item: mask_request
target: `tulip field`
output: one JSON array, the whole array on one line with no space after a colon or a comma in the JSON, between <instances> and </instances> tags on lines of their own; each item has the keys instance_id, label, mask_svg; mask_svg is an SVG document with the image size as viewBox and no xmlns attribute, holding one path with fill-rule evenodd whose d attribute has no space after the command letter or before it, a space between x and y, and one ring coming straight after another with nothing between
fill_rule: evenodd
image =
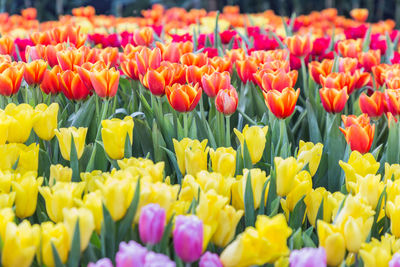
<instances>
[{"instance_id":1,"label":"tulip field","mask_svg":"<svg viewBox=\"0 0 400 267\"><path fill-rule=\"evenodd\" d=\"M242 14L237 6L225 6L221 12L199 9L167 8L157 3L136 17L98 16L92 6L76 8L56 21L38 22L35 8L24 9L20 15L0 13L0 258L2 266L93 267L231 267L264 266L318 267L323 266L400 267L400 35L393 20L369 22L367 9L353 9L347 18L333 8L290 17L281 17L270 10L252 14Z\"/></svg>"}]
</instances>

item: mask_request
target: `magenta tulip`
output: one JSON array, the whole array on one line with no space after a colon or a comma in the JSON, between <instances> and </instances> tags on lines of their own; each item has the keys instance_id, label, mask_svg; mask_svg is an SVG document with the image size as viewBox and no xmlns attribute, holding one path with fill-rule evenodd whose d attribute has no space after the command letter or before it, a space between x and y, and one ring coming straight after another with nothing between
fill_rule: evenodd
<instances>
[{"instance_id":1,"label":"magenta tulip","mask_svg":"<svg viewBox=\"0 0 400 267\"><path fill-rule=\"evenodd\" d=\"M174 248L176 253L183 261L187 263L191 263L199 259L202 253L203 239L203 223L197 216L193 215L188 216L180 215L176 217L175 224L175 228L173 232L173 236Z\"/></svg>"},{"instance_id":2,"label":"magenta tulip","mask_svg":"<svg viewBox=\"0 0 400 267\"><path fill-rule=\"evenodd\" d=\"M290 267L322 267L327 266L327 262L325 249L322 247L318 248L304 248L300 250L293 250L290 255L289 261L290 263Z\"/></svg>"},{"instance_id":3,"label":"magenta tulip","mask_svg":"<svg viewBox=\"0 0 400 267\"><path fill-rule=\"evenodd\" d=\"M89 267L113 267L113 265L110 259L106 258L104 258L99 260L95 263L90 263L86 266Z\"/></svg>"},{"instance_id":4,"label":"magenta tulip","mask_svg":"<svg viewBox=\"0 0 400 267\"><path fill-rule=\"evenodd\" d=\"M199 263L199 267L223 267L218 255L207 251L200 259Z\"/></svg>"},{"instance_id":5,"label":"magenta tulip","mask_svg":"<svg viewBox=\"0 0 400 267\"><path fill-rule=\"evenodd\" d=\"M142 246L134 241L133 240L128 243L124 242L121 242L119 246L119 250L116 254L116 267L140 267L144 266L147 252L147 249Z\"/></svg>"},{"instance_id":6,"label":"magenta tulip","mask_svg":"<svg viewBox=\"0 0 400 267\"><path fill-rule=\"evenodd\" d=\"M160 242L163 235L166 221L166 214L165 209L161 208L159 204L148 204L142 208L141 213L139 220L139 226L138 224L140 239L145 243L150 245L154 245Z\"/></svg>"}]
</instances>

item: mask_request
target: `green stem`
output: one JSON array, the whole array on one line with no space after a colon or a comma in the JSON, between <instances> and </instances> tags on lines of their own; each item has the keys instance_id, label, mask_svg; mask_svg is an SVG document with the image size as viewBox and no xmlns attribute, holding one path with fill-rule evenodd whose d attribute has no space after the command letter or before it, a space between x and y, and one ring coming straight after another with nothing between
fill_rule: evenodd
<instances>
[{"instance_id":1,"label":"green stem","mask_svg":"<svg viewBox=\"0 0 400 267\"><path fill-rule=\"evenodd\" d=\"M225 117L226 121L226 137L225 135L226 146L229 147L231 146L231 137L230 133L231 135L230 122L230 115L229 115Z\"/></svg>"},{"instance_id":2,"label":"green stem","mask_svg":"<svg viewBox=\"0 0 400 267\"><path fill-rule=\"evenodd\" d=\"M279 119L280 127L280 142L281 147L279 147L280 151L282 147L288 141L286 129L286 123L284 119ZM285 156L282 152L281 150L279 154L281 156ZM285 152L287 152L286 150Z\"/></svg>"},{"instance_id":3,"label":"green stem","mask_svg":"<svg viewBox=\"0 0 400 267\"><path fill-rule=\"evenodd\" d=\"M307 95L308 93L307 97L311 97L311 92L308 91L307 84L307 71L306 66L304 61L304 57L302 57L300 58L301 64L302 78L303 86L303 90Z\"/></svg>"},{"instance_id":4,"label":"green stem","mask_svg":"<svg viewBox=\"0 0 400 267\"><path fill-rule=\"evenodd\" d=\"M224 126L224 122L223 113L219 112L217 113L218 125L218 132L217 134L218 146L223 146L225 144L224 139L224 132L225 134Z\"/></svg>"},{"instance_id":5,"label":"green stem","mask_svg":"<svg viewBox=\"0 0 400 267\"><path fill-rule=\"evenodd\" d=\"M188 137L188 126L189 128L188 121L188 113L186 112L183 113L183 117L184 123L183 121L184 126L183 124L184 128L184 137Z\"/></svg>"},{"instance_id":6,"label":"green stem","mask_svg":"<svg viewBox=\"0 0 400 267\"><path fill-rule=\"evenodd\" d=\"M246 114L242 111L239 109L236 110L249 122L249 123L253 125L257 125L257 122L256 122L252 119Z\"/></svg>"}]
</instances>

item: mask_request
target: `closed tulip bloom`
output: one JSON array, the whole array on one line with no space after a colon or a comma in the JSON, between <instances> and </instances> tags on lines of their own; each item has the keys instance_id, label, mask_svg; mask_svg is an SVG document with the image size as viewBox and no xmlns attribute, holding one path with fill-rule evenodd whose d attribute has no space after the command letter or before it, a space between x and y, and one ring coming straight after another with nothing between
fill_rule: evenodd
<instances>
[{"instance_id":1,"label":"closed tulip bloom","mask_svg":"<svg viewBox=\"0 0 400 267\"><path fill-rule=\"evenodd\" d=\"M345 125L345 129L341 128L340 129L344 135L348 144L349 144L352 151L355 150L359 151L361 153L366 153L369 151L373 141L375 129L375 124L370 125L369 120L362 122L351 123L350 125ZM365 115L366 117L366 114L359 116L361 117Z\"/></svg>"},{"instance_id":2,"label":"closed tulip bloom","mask_svg":"<svg viewBox=\"0 0 400 267\"><path fill-rule=\"evenodd\" d=\"M56 164L58 165L51 165L50 168L50 172L49 185L52 186L57 182L71 182L72 176L72 169L68 167L65 167L60 164Z\"/></svg>"},{"instance_id":3,"label":"closed tulip bloom","mask_svg":"<svg viewBox=\"0 0 400 267\"><path fill-rule=\"evenodd\" d=\"M216 71L209 75L205 74L201 79L202 85L202 87L207 95L212 98L216 96L221 89L229 89L231 84L229 83L231 82L230 75L228 72L218 72Z\"/></svg>"},{"instance_id":4,"label":"closed tulip bloom","mask_svg":"<svg viewBox=\"0 0 400 267\"><path fill-rule=\"evenodd\" d=\"M233 177L235 173L236 167L236 151L231 147L227 148L223 147L220 147L215 150L211 149L210 150L210 157L213 171L221 173L223 176L228 177Z\"/></svg>"},{"instance_id":5,"label":"closed tulip bloom","mask_svg":"<svg viewBox=\"0 0 400 267\"><path fill-rule=\"evenodd\" d=\"M68 70L57 74L59 81L61 90L68 99L73 100L82 100L86 98L89 94L89 90L85 85L81 79L78 73L73 72L70 70Z\"/></svg>"},{"instance_id":6,"label":"closed tulip bloom","mask_svg":"<svg viewBox=\"0 0 400 267\"><path fill-rule=\"evenodd\" d=\"M130 243L122 242L120 243L118 252L116 254L116 267L124 267L128 266L135 267L140 267L145 266L145 262L147 253L148 253L147 249L143 247L139 244L132 240L128 242Z\"/></svg>"},{"instance_id":7,"label":"closed tulip bloom","mask_svg":"<svg viewBox=\"0 0 400 267\"><path fill-rule=\"evenodd\" d=\"M251 158L252 164L255 164L261 160L264 150L266 142L266 135L268 131L268 126L263 127L253 126L250 127L246 124L241 133L235 128L234 131L239 140L241 145L242 152L243 154L244 144L245 141Z\"/></svg>"},{"instance_id":8,"label":"closed tulip bloom","mask_svg":"<svg viewBox=\"0 0 400 267\"><path fill-rule=\"evenodd\" d=\"M28 139L30 135L33 126L34 120L34 111L32 107L28 104L19 104L18 106L12 103L6 106L5 110L5 114L9 116L10 120L8 131L8 136L7 141L10 143L25 143Z\"/></svg>"},{"instance_id":9,"label":"closed tulip bloom","mask_svg":"<svg viewBox=\"0 0 400 267\"><path fill-rule=\"evenodd\" d=\"M40 89L45 93L47 94L51 94L55 95L61 91L60 84L57 74L63 71L61 69L58 64L51 69L52 70L46 69L44 73L43 79L40 85Z\"/></svg>"},{"instance_id":10,"label":"closed tulip bloom","mask_svg":"<svg viewBox=\"0 0 400 267\"><path fill-rule=\"evenodd\" d=\"M384 184L381 180L381 175L375 175L369 174L364 177L357 176L357 183L349 182L348 185L351 189L351 191L362 198L374 209L375 209L378 203L381 194L384 188Z\"/></svg>"},{"instance_id":11,"label":"closed tulip bloom","mask_svg":"<svg viewBox=\"0 0 400 267\"><path fill-rule=\"evenodd\" d=\"M118 71L113 68L109 69L104 69L100 71L98 71L94 69L90 74L90 79L92 83L93 87L95 91L99 96L100 97L104 98L105 97L111 97L115 96L116 93L118 88L119 82L119 75L120 77L119 71Z\"/></svg>"},{"instance_id":12,"label":"closed tulip bloom","mask_svg":"<svg viewBox=\"0 0 400 267\"><path fill-rule=\"evenodd\" d=\"M70 238L66 227L63 223L59 223L55 224L51 222L43 222L41 225L41 259L45 265L51 267L55 266L52 244L56 249L62 263L66 263L68 257L68 253L70 249Z\"/></svg>"},{"instance_id":13,"label":"closed tulip bloom","mask_svg":"<svg viewBox=\"0 0 400 267\"><path fill-rule=\"evenodd\" d=\"M212 237L212 242L216 245L220 247L224 247L228 245L233 239L235 235L235 231L238 224L244 213L244 210L235 210L235 208L229 205L225 205L223 209L220 210L217 219L218 225Z\"/></svg>"},{"instance_id":14,"label":"closed tulip bloom","mask_svg":"<svg viewBox=\"0 0 400 267\"><path fill-rule=\"evenodd\" d=\"M38 189L41 185L43 181L43 177L36 178L34 173L27 173L23 176L18 178L12 182L13 191L16 192L15 206L16 206L15 212L17 216L22 219L31 216L35 212L36 208L38 192Z\"/></svg>"},{"instance_id":15,"label":"closed tulip bloom","mask_svg":"<svg viewBox=\"0 0 400 267\"><path fill-rule=\"evenodd\" d=\"M342 40L337 43L337 49L340 55L340 56L345 57L357 58L358 55L361 51L362 53L362 39L349 39L345 40Z\"/></svg>"},{"instance_id":16,"label":"closed tulip bloom","mask_svg":"<svg viewBox=\"0 0 400 267\"><path fill-rule=\"evenodd\" d=\"M139 80L139 76L138 69L137 65L136 60L131 58L132 59L126 59L122 61L121 62L121 69L125 75L131 79L135 80Z\"/></svg>"},{"instance_id":17,"label":"closed tulip bloom","mask_svg":"<svg viewBox=\"0 0 400 267\"><path fill-rule=\"evenodd\" d=\"M323 144L320 143L314 144L311 142L305 142L302 140L300 140L298 153L297 156L297 160L305 165L305 164L309 164L309 168L311 176L315 176L314 175L317 171L322 155L323 148Z\"/></svg>"},{"instance_id":18,"label":"closed tulip bloom","mask_svg":"<svg viewBox=\"0 0 400 267\"><path fill-rule=\"evenodd\" d=\"M24 78L26 82L30 85L37 85L41 83L44 77L45 72L47 68L47 62L43 60L39 59L40 60L35 60L31 62L25 64Z\"/></svg>"},{"instance_id":19,"label":"closed tulip bloom","mask_svg":"<svg viewBox=\"0 0 400 267\"><path fill-rule=\"evenodd\" d=\"M73 237L74 235L76 223L79 220L78 224L80 232L80 249L82 253L87 247L89 243L93 231L95 227L94 220L92 212L89 209L81 207L83 208L69 208L71 209L64 208L63 211L64 223L66 227L68 233L70 237ZM74 239L70 238L70 245L72 246L72 240Z\"/></svg>"},{"instance_id":20,"label":"closed tulip bloom","mask_svg":"<svg viewBox=\"0 0 400 267\"><path fill-rule=\"evenodd\" d=\"M360 53L358 57L359 61L359 62L363 68L364 66L364 70L368 72L371 72L373 66L380 64L381 59L381 55L380 50L368 50L370 51Z\"/></svg>"},{"instance_id":21,"label":"closed tulip bloom","mask_svg":"<svg viewBox=\"0 0 400 267\"><path fill-rule=\"evenodd\" d=\"M60 128L58 131L56 128L55 133L56 135L58 140L61 153L64 159L69 161L70 159L71 147L71 139L73 136L78 159L80 159L83 153L85 145L85 141L87 132L87 128L80 128L71 127L67 128Z\"/></svg>"},{"instance_id":22,"label":"closed tulip bloom","mask_svg":"<svg viewBox=\"0 0 400 267\"><path fill-rule=\"evenodd\" d=\"M294 184L293 183L298 172L303 168L303 164L296 161L295 157L291 157L284 159L279 157L275 157L274 162L276 171L277 193L280 197L287 196L292 189Z\"/></svg>"},{"instance_id":23,"label":"closed tulip bloom","mask_svg":"<svg viewBox=\"0 0 400 267\"><path fill-rule=\"evenodd\" d=\"M369 12L368 13L368 9L362 8L355 8L357 9L352 9L350 12L350 16L354 19L359 22L365 22L367 20Z\"/></svg>"},{"instance_id":24,"label":"closed tulip bloom","mask_svg":"<svg viewBox=\"0 0 400 267\"><path fill-rule=\"evenodd\" d=\"M247 83L249 81L255 81L254 75L257 71L257 63L255 59L251 57L248 58L243 60L240 60L236 61L236 69L239 76L239 77L243 83Z\"/></svg>"},{"instance_id":25,"label":"closed tulip bloom","mask_svg":"<svg viewBox=\"0 0 400 267\"><path fill-rule=\"evenodd\" d=\"M310 37L306 35L305 36L295 35L296 36L288 37L285 39L286 43L290 52L293 56L300 57L304 57L308 55L311 52L313 43L311 41Z\"/></svg>"},{"instance_id":26,"label":"closed tulip bloom","mask_svg":"<svg viewBox=\"0 0 400 267\"><path fill-rule=\"evenodd\" d=\"M150 27L144 27L135 31L133 35L133 39L136 45L146 46L150 46L153 43L154 39L154 33L152 28Z\"/></svg>"},{"instance_id":27,"label":"closed tulip bloom","mask_svg":"<svg viewBox=\"0 0 400 267\"><path fill-rule=\"evenodd\" d=\"M320 248L304 248L300 250L294 250L291 252L289 262L290 260L290 267L326 267L327 265L326 260L327 262L325 249L322 247L318 247Z\"/></svg>"},{"instance_id":28,"label":"closed tulip bloom","mask_svg":"<svg viewBox=\"0 0 400 267\"><path fill-rule=\"evenodd\" d=\"M373 222L373 218L371 217L365 221L363 218L355 218L351 217L346 220L343 229L343 233L345 240L346 247L349 252L357 253L360 249L363 242L365 242L370 232Z\"/></svg>"},{"instance_id":29,"label":"closed tulip bloom","mask_svg":"<svg viewBox=\"0 0 400 267\"><path fill-rule=\"evenodd\" d=\"M1 240L5 240L6 230L7 224L10 222L14 222L15 216L12 208L3 208L1 209L0 210L0 234Z\"/></svg>"},{"instance_id":30,"label":"closed tulip bloom","mask_svg":"<svg viewBox=\"0 0 400 267\"><path fill-rule=\"evenodd\" d=\"M219 91L215 99L215 105L217 110L227 116L231 115L236 111L238 103L238 96L237 92L235 88L231 87L230 89L223 89Z\"/></svg>"},{"instance_id":31,"label":"closed tulip bloom","mask_svg":"<svg viewBox=\"0 0 400 267\"><path fill-rule=\"evenodd\" d=\"M113 267L112 261L108 258L103 258L99 260L95 263L92 262L88 264L88 267Z\"/></svg>"},{"instance_id":32,"label":"closed tulip bloom","mask_svg":"<svg viewBox=\"0 0 400 267\"><path fill-rule=\"evenodd\" d=\"M88 209L92 212L94 219L95 225L95 229L98 234L100 234L101 230L101 226L103 222L103 207L102 196L101 192L98 190L93 192L87 193L85 194L83 199L84 207Z\"/></svg>"},{"instance_id":33,"label":"closed tulip bloom","mask_svg":"<svg viewBox=\"0 0 400 267\"><path fill-rule=\"evenodd\" d=\"M199 172L203 170L207 170L207 158L209 149L210 148L206 146L207 144L207 139L206 139L201 142L201 143L196 140L196 141L191 143L186 147L184 155L185 155L185 163L186 173L188 174L195 175Z\"/></svg>"},{"instance_id":34,"label":"closed tulip bloom","mask_svg":"<svg viewBox=\"0 0 400 267\"><path fill-rule=\"evenodd\" d=\"M156 69L160 66L161 60L161 52L159 48L155 48L152 50L148 48L143 48L140 52L136 53L136 63L138 71L139 74L144 75L148 70L149 69Z\"/></svg>"},{"instance_id":35,"label":"closed tulip bloom","mask_svg":"<svg viewBox=\"0 0 400 267\"><path fill-rule=\"evenodd\" d=\"M171 85L173 81L174 77L174 70L172 70L165 66L161 66L155 70L148 70L144 76L142 82L145 87L149 89L152 94L158 96L163 96L165 93L165 87Z\"/></svg>"},{"instance_id":36,"label":"closed tulip bloom","mask_svg":"<svg viewBox=\"0 0 400 267\"><path fill-rule=\"evenodd\" d=\"M10 222L7 224L5 236L4 240L2 240L3 244L2 255L2 265L6 267L11 267L15 266L26 267L30 266L32 262L40 242L40 229L39 225L32 225L27 221L25 220L17 226L14 222Z\"/></svg>"},{"instance_id":37,"label":"closed tulip bloom","mask_svg":"<svg viewBox=\"0 0 400 267\"><path fill-rule=\"evenodd\" d=\"M159 204L148 204L142 208L139 221L139 234L142 241L147 244L154 245L160 242L163 235L166 222L166 214L165 209L161 208Z\"/></svg>"},{"instance_id":38,"label":"closed tulip bloom","mask_svg":"<svg viewBox=\"0 0 400 267\"><path fill-rule=\"evenodd\" d=\"M395 199L395 201L390 201L387 203L388 213L390 217L391 225L391 232L396 238L400 237L400 198L398 195Z\"/></svg>"},{"instance_id":39,"label":"closed tulip bloom","mask_svg":"<svg viewBox=\"0 0 400 267\"><path fill-rule=\"evenodd\" d=\"M265 102L269 109L276 117L280 119L284 119L292 115L298 98L300 93L300 89L295 90L292 88L285 88L280 92L276 90L271 90L267 92L268 93L263 92Z\"/></svg>"},{"instance_id":40,"label":"closed tulip bloom","mask_svg":"<svg viewBox=\"0 0 400 267\"><path fill-rule=\"evenodd\" d=\"M15 94L19 91L23 76L24 72L24 68L21 66L15 65L11 65L13 66L10 66L0 73L0 94L4 96L10 96Z\"/></svg>"},{"instance_id":41,"label":"closed tulip bloom","mask_svg":"<svg viewBox=\"0 0 400 267\"><path fill-rule=\"evenodd\" d=\"M41 103L35 107L35 116L33 128L38 137L44 140L50 141L53 138L55 134L54 130L57 128L59 107L58 103L52 103L49 107L45 104Z\"/></svg>"},{"instance_id":42,"label":"closed tulip bloom","mask_svg":"<svg viewBox=\"0 0 400 267\"><path fill-rule=\"evenodd\" d=\"M101 132L102 134L102 138L105 150L108 156L113 159L121 159L124 157L125 149L125 142L128 135L131 145L133 141L133 133L134 123L132 117L127 116L122 120L115 118L108 120L102 120L102 128Z\"/></svg>"},{"instance_id":43,"label":"closed tulip bloom","mask_svg":"<svg viewBox=\"0 0 400 267\"><path fill-rule=\"evenodd\" d=\"M317 84L321 84L321 81L320 76L325 77L329 74L331 73L333 66L333 60L327 59L325 59L321 61L323 62L314 61L310 63L309 64L308 66L311 77Z\"/></svg>"},{"instance_id":44,"label":"closed tulip bloom","mask_svg":"<svg viewBox=\"0 0 400 267\"><path fill-rule=\"evenodd\" d=\"M385 109L385 94L379 91L375 91L371 96L368 96L364 93L361 94L359 98L359 105L362 112L368 114L369 117L380 117L383 113Z\"/></svg>"},{"instance_id":45,"label":"closed tulip bloom","mask_svg":"<svg viewBox=\"0 0 400 267\"><path fill-rule=\"evenodd\" d=\"M167 86L165 90L166 95L168 100L170 104L176 111L181 112L188 112L193 110L196 106L200 100L202 92L202 90L199 86L199 84L195 84L194 86L190 85L181 85L176 83L171 86Z\"/></svg>"},{"instance_id":46,"label":"closed tulip bloom","mask_svg":"<svg viewBox=\"0 0 400 267\"><path fill-rule=\"evenodd\" d=\"M284 89L288 87L292 87L292 89L295 85L297 80L298 72L295 70L292 71L287 73L284 69L278 69L277 71L273 72L267 72L263 74L262 79L262 89L266 92L270 91L271 90L276 90L281 92Z\"/></svg>"},{"instance_id":47,"label":"closed tulip bloom","mask_svg":"<svg viewBox=\"0 0 400 267\"><path fill-rule=\"evenodd\" d=\"M39 144L34 143L30 144L32 145L26 146L22 144L8 144L9 148L10 146L14 146L16 147L10 149L12 150L16 149L18 152L19 156L18 160L18 164L16 170L18 173L23 174L27 172L32 172L30 171L36 172L38 171L39 151ZM11 152L12 155L15 152ZM17 161L15 160L13 164Z\"/></svg>"},{"instance_id":48,"label":"closed tulip bloom","mask_svg":"<svg viewBox=\"0 0 400 267\"><path fill-rule=\"evenodd\" d=\"M206 53L195 53L189 52L191 53L186 53L182 55L180 59L180 63L187 66L194 66L201 67L209 64L209 59Z\"/></svg>"},{"instance_id":49,"label":"closed tulip bloom","mask_svg":"<svg viewBox=\"0 0 400 267\"><path fill-rule=\"evenodd\" d=\"M14 205L15 198L16 196L16 192L11 192L9 193L0 193L0 207L3 208L12 208Z\"/></svg>"},{"instance_id":50,"label":"closed tulip bloom","mask_svg":"<svg viewBox=\"0 0 400 267\"><path fill-rule=\"evenodd\" d=\"M340 90L333 88L322 88L318 91L320 92L320 96L321 102L324 108L327 112L336 113L340 113L344 108L349 97L347 93L347 88L344 88Z\"/></svg>"},{"instance_id":51,"label":"closed tulip bloom","mask_svg":"<svg viewBox=\"0 0 400 267\"><path fill-rule=\"evenodd\" d=\"M13 38L9 36L5 35L0 38L0 54L5 55L13 55L13 54L15 50L15 46Z\"/></svg>"},{"instance_id":52,"label":"closed tulip bloom","mask_svg":"<svg viewBox=\"0 0 400 267\"><path fill-rule=\"evenodd\" d=\"M395 116L400 114L400 90L387 89L386 91L385 89L385 96L388 109L388 111L394 115Z\"/></svg>"},{"instance_id":53,"label":"closed tulip bloom","mask_svg":"<svg viewBox=\"0 0 400 267\"><path fill-rule=\"evenodd\" d=\"M175 227L173 231L173 236L174 248L177 255L186 263L191 263L199 259L202 253L203 249L203 225L202 221L193 215L188 216L178 215L175 220Z\"/></svg>"},{"instance_id":54,"label":"closed tulip bloom","mask_svg":"<svg viewBox=\"0 0 400 267\"><path fill-rule=\"evenodd\" d=\"M185 79L186 77L186 83L190 84L194 84L198 83L200 86L202 83L202 77L204 77L204 75L209 75L215 72L215 69L212 67L213 66L208 64L200 67L194 65L186 66L185 71L186 69Z\"/></svg>"},{"instance_id":55,"label":"closed tulip bloom","mask_svg":"<svg viewBox=\"0 0 400 267\"><path fill-rule=\"evenodd\" d=\"M344 238L339 229L335 226L327 223L323 221L319 220L317 224L317 230L320 246L324 248L326 252L327 264L331 266L336 266L340 264L343 260L345 255L346 250L345 246L345 242Z\"/></svg>"},{"instance_id":56,"label":"closed tulip bloom","mask_svg":"<svg viewBox=\"0 0 400 267\"><path fill-rule=\"evenodd\" d=\"M75 65L80 66L84 63L84 60L83 55L79 50L75 49L64 49L66 50L57 51L56 54L57 59L59 65L63 71L72 70L70 71L74 70Z\"/></svg>"},{"instance_id":57,"label":"closed tulip bloom","mask_svg":"<svg viewBox=\"0 0 400 267\"><path fill-rule=\"evenodd\" d=\"M199 267L223 267L218 255L212 253L208 251L207 252L203 254L203 255L200 259L199 263Z\"/></svg>"}]
</instances>

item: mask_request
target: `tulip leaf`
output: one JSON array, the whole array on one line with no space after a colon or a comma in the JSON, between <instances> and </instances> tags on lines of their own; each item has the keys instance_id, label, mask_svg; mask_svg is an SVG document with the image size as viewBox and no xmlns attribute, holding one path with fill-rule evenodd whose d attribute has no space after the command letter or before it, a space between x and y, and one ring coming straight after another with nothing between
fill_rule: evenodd
<instances>
[{"instance_id":1,"label":"tulip leaf","mask_svg":"<svg viewBox=\"0 0 400 267\"><path fill-rule=\"evenodd\" d=\"M274 215L278 214L279 209L280 205L280 200L281 198L279 196L277 197L272 201L271 206L271 211L269 215L270 216L276 216Z\"/></svg>"},{"instance_id":2,"label":"tulip leaf","mask_svg":"<svg viewBox=\"0 0 400 267\"><path fill-rule=\"evenodd\" d=\"M316 246L311 237L304 232L302 234L302 240L304 244L305 247L310 247L315 248Z\"/></svg>"},{"instance_id":3,"label":"tulip leaf","mask_svg":"<svg viewBox=\"0 0 400 267\"><path fill-rule=\"evenodd\" d=\"M253 166L249 150L248 149L246 140L244 140L243 147L243 166L244 168L251 169Z\"/></svg>"},{"instance_id":4,"label":"tulip leaf","mask_svg":"<svg viewBox=\"0 0 400 267\"><path fill-rule=\"evenodd\" d=\"M118 222L117 239L117 244L118 244L125 239L124 238L127 234L129 230L132 226L132 223L138 208L140 199L140 179L141 181L140 177L137 182L135 191L134 196L124 218L120 221Z\"/></svg>"},{"instance_id":5,"label":"tulip leaf","mask_svg":"<svg viewBox=\"0 0 400 267\"><path fill-rule=\"evenodd\" d=\"M107 257L111 259L115 258L114 257L115 247L115 238L116 228L115 223L112 219L110 214L103 202L103 223L102 225L100 239L101 237L101 247L102 257Z\"/></svg>"},{"instance_id":6,"label":"tulip leaf","mask_svg":"<svg viewBox=\"0 0 400 267\"><path fill-rule=\"evenodd\" d=\"M143 95L144 94L139 94L139 98L141 102L144 109L143 111L149 124L152 122L154 117L153 110L148 103L146 99Z\"/></svg>"},{"instance_id":7,"label":"tulip leaf","mask_svg":"<svg viewBox=\"0 0 400 267\"><path fill-rule=\"evenodd\" d=\"M303 245L302 234L301 228L298 228L292 235L289 239L289 247L291 250L298 249L302 248Z\"/></svg>"},{"instance_id":8,"label":"tulip leaf","mask_svg":"<svg viewBox=\"0 0 400 267\"><path fill-rule=\"evenodd\" d=\"M62 262L60 258L59 254L56 248L53 243L54 242L51 242L52 252L53 256L54 264L55 267L65 267L65 266Z\"/></svg>"},{"instance_id":9,"label":"tulip leaf","mask_svg":"<svg viewBox=\"0 0 400 267\"><path fill-rule=\"evenodd\" d=\"M266 190L270 182L270 178L268 178L265 182L263 186L261 198L260 205L258 212L259 215L265 214L266 210L265 209L265 196Z\"/></svg>"},{"instance_id":10,"label":"tulip leaf","mask_svg":"<svg viewBox=\"0 0 400 267\"><path fill-rule=\"evenodd\" d=\"M168 221L164 229L164 232L162 238L160 242L156 247L156 252L166 254L168 251L168 246L170 238L172 232L174 216L176 216L173 214Z\"/></svg>"},{"instance_id":11,"label":"tulip leaf","mask_svg":"<svg viewBox=\"0 0 400 267\"><path fill-rule=\"evenodd\" d=\"M124 157L125 158L131 158L132 156L132 147L130 139L128 132L125 139Z\"/></svg>"},{"instance_id":12,"label":"tulip leaf","mask_svg":"<svg viewBox=\"0 0 400 267\"><path fill-rule=\"evenodd\" d=\"M245 217L245 223L246 227L250 226L254 226L255 220L255 214L254 201L253 188L252 190L251 174L249 170L246 182L245 193L244 197Z\"/></svg>"},{"instance_id":13,"label":"tulip leaf","mask_svg":"<svg viewBox=\"0 0 400 267\"><path fill-rule=\"evenodd\" d=\"M79 218L78 218L75 224L74 232L68 259L68 266L70 267L74 267L79 266L80 254L81 253L80 248L80 239L81 239L80 235Z\"/></svg>"},{"instance_id":14,"label":"tulip leaf","mask_svg":"<svg viewBox=\"0 0 400 267\"><path fill-rule=\"evenodd\" d=\"M70 115L69 119L68 117L69 126L80 127L88 127L92 121L95 111L95 102L94 100L96 96L95 95L91 97L85 102L83 104L79 109L78 111Z\"/></svg>"},{"instance_id":15,"label":"tulip leaf","mask_svg":"<svg viewBox=\"0 0 400 267\"><path fill-rule=\"evenodd\" d=\"M370 46L371 38L372 26L370 25L368 29L366 35L365 33L364 40L362 46L362 50L363 52L367 52L369 50Z\"/></svg>"},{"instance_id":16,"label":"tulip leaf","mask_svg":"<svg viewBox=\"0 0 400 267\"><path fill-rule=\"evenodd\" d=\"M391 127L389 128L389 132L386 147L386 162L390 164L398 163L400 160L399 155L400 145L398 140L400 139L399 129L400 123L392 123Z\"/></svg>"},{"instance_id":17,"label":"tulip leaf","mask_svg":"<svg viewBox=\"0 0 400 267\"><path fill-rule=\"evenodd\" d=\"M166 152L169 157L169 158L173 165L177 176L178 182L178 184L181 184L182 178L182 174L179 168L175 154L173 152L166 148L161 146L162 149L166 151Z\"/></svg>"},{"instance_id":18,"label":"tulip leaf","mask_svg":"<svg viewBox=\"0 0 400 267\"><path fill-rule=\"evenodd\" d=\"M157 124L153 124L152 134L153 146L154 154L154 158L155 162L163 161L167 163L167 159L165 155L165 151L160 148L166 146L166 144L162 135L159 129L158 128Z\"/></svg>"},{"instance_id":19,"label":"tulip leaf","mask_svg":"<svg viewBox=\"0 0 400 267\"><path fill-rule=\"evenodd\" d=\"M276 171L272 168L271 167L270 177L269 188L267 198L267 206L266 204L267 211L267 215L271 216L275 206L274 207L274 202L277 201L278 202L278 206L279 208L279 203L280 201L277 195L276 182Z\"/></svg>"},{"instance_id":20,"label":"tulip leaf","mask_svg":"<svg viewBox=\"0 0 400 267\"><path fill-rule=\"evenodd\" d=\"M306 104L307 118L309 127L309 131L310 141L314 143L317 143L322 141L322 139L318 123L317 119L315 115L313 107L309 101L308 99L306 102Z\"/></svg>"},{"instance_id":21,"label":"tulip leaf","mask_svg":"<svg viewBox=\"0 0 400 267\"><path fill-rule=\"evenodd\" d=\"M289 225L292 229L296 229L300 227L301 227L304 217L306 209L306 206L304 202L305 195L303 195L303 196L296 204L292 212L290 213L289 218Z\"/></svg>"},{"instance_id":22,"label":"tulip leaf","mask_svg":"<svg viewBox=\"0 0 400 267\"><path fill-rule=\"evenodd\" d=\"M78 182L80 181L79 172L79 164L78 157L75 144L74 138L72 134L71 135L71 139L70 156L70 166L73 172L72 177L72 181L74 182Z\"/></svg>"},{"instance_id":23,"label":"tulip leaf","mask_svg":"<svg viewBox=\"0 0 400 267\"><path fill-rule=\"evenodd\" d=\"M198 137L201 138L199 139L206 138L209 140L210 146L214 149L216 149L217 146L216 145L215 139L212 133L211 129L208 124L207 120L203 120L197 112L193 112L194 117L198 132L197 130Z\"/></svg>"},{"instance_id":24,"label":"tulip leaf","mask_svg":"<svg viewBox=\"0 0 400 267\"><path fill-rule=\"evenodd\" d=\"M152 157L153 155L153 145L151 137L151 130L148 123L145 121L135 118L134 119L133 140L138 140L138 142L133 142L133 146L136 146L139 151L141 150L140 156L141 155L145 155L149 153Z\"/></svg>"},{"instance_id":25,"label":"tulip leaf","mask_svg":"<svg viewBox=\"0 0 400 267\"><path fill-rule=\"evenodd\" d=\"M386 192L386 185L380 196L376 207L375 212L373 224L370 232L369 239L372 237L379 238L379 234L378 219L382 206L382 204L386 202L387 195ZM366 240L368 241L370 240Z\"/></svg>"},{"instance_id":26,"label":"tulip leaf","mask_svg":"<svg viewBox=\"0 0 400 267\"><path fill-rule=\"evenodd\" d=\"M316 218L314 224L315 225L316 225L318 220L323 220L323 209L324 199L322 199L321 203L318 209Z\"/></svg>"},{"instance_id":27,"label":"tulip leaf","mask_svg":"<svg viewBox=\"0 0 400 267\"><path fill-rule=\"evenodd\" d=\"M17 159L15 162L12 167L13 170L15 171L17 169L19 162L19 155Z\"/></svg>"}]
</instances>

